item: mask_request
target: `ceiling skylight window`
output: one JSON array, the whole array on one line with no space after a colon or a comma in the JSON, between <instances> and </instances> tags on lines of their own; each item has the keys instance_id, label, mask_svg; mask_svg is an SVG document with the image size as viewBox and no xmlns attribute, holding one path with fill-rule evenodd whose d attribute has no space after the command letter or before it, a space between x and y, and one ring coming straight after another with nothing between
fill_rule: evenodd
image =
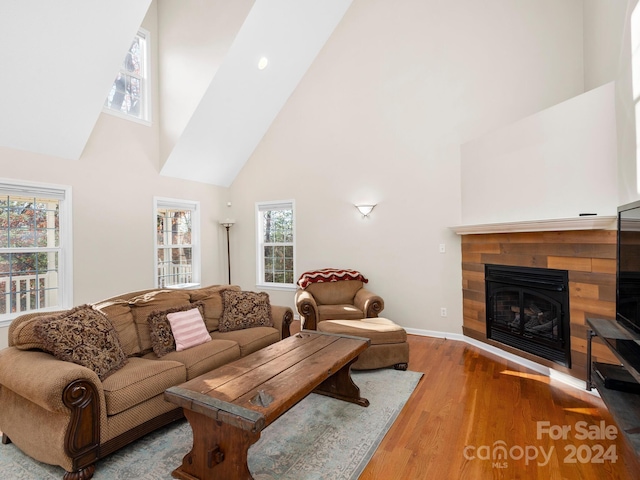
<instances>
[{"instance_id":1,"label":"ceiling skylight window","mask_svg":"<svg viewBox=\"0 0 640 480\"><path fill-rule=\"evenodd\" d=\"M122 63L103 106L106 112L147 123L150 121L148 96L149 84L148 79L149 65L148 44L149 32L141 29L134 39Z\"/></svg>"}]
</instances>

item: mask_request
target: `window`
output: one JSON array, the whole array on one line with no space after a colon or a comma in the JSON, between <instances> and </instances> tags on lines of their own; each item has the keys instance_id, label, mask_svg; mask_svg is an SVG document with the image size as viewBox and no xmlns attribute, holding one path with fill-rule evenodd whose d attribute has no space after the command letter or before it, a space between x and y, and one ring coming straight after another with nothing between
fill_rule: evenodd
<instances>
[{"instance_id":1,"label":"window","mask_svg":"<svg viewBox=\"0 0 640 480\"><path fill-rule=\"evenodd\" d=\"M155 244L157 269L156 276L156 287L183 287L199 285L200 281L199 202L155 198L155 212L156 234Z\"/></svg>"},{"instance_id":2,"label":"window","mask_svg":"<svg viewBox=\"0 0 640 480\"><path fill-rule=\"evenodd\" d=\"M141 120L148 123L150 119L148 100L148 83L148 39L149 35L148 31L140 30L134 39L125 57L104 105L105 111L130 118Z\"/></svg>"},{"instance_id":3,"label":"window","mask_svg":"<svg viewBox=\"0 0 640 480\"><path fill-rule=\"evenodd\" d=\"M20 314L37 310L68 308L72 304L71 291L71 209L70 188L38 185L17 184L0 181L0 327Z\"/></svg>"},{"instance_id":4,"label":"window","mask_svg":"<svg viewBox=\"0 0 640 480\"><path fill-rule=\"evenodd\" d=\"M294 273L295 269L294 254L294 208L293 201L274 203L257 203L257 227L258 237L257 241L258 251L258 275L257 284L273 287L278 286L295 286Z\"/></svg>"}]
</instances>

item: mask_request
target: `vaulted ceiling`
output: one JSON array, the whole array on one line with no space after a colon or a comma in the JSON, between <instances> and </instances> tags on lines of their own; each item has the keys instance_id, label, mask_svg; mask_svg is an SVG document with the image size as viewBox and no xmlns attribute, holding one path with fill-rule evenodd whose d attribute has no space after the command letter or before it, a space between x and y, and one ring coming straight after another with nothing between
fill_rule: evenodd
<instances>
[{"instance_id":1,"label":"vaulted ceiling","mask_svg":"<svg viewBox=\"0 0 640 480\"><path fill-rule=\"evenodd\" d=\"M350 0L196 0L157 0L158 56L159 113L161 174L224 186L231 184L351 4ZM0 146L74 160L79 159L101 112L103 104L123 57L149 9L152 0L114 0L104 1L68 0L63 4L46 0L1 0L0 5L0 63L4 72L0 77ZM256 63L263 56L268 58L268 66L261 71Z\"/></svg>"},{"instance_id":2,"label":"vaulted ceiling","mask_svg":"<svg viewBox=\"0 0 640 480\"><path fill-rule=\"evenodd\" d=\"M0 145L68 159L79 159L101 111L104 101L126 52L152 0L120 0L102 1L68 0L64 2L41 0L1 0L0 5L0 93Z\"/></svg>"}]
</instances>

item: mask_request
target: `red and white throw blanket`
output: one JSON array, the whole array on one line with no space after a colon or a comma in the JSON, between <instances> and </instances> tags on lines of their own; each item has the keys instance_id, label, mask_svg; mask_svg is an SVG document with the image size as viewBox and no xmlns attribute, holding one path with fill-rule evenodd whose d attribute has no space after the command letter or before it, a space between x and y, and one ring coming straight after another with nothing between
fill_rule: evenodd
<instances>
[{"instance_id":1,"label":"red and white throw blanket","mask_svg":"<svg viewBox=\"0 0 640 480\"><path fill-rule=\"evenodd\" d=\"M347 280L359 280L366 284L369 281L359 272L354 270L344 269L327 268L325 269L313 270L303 273L300 277L297 283L303 290L312 283L333 282Z\"/></svg>"}]
</instances>

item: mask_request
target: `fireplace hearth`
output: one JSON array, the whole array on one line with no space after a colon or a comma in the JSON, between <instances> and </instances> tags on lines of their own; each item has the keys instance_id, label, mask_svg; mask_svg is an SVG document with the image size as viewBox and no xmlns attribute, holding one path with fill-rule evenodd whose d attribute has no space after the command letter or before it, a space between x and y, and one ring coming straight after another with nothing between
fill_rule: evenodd
<instances>
[{"instance_id":1,"label":"fireplace hearth","mask_svg":"<svg viewBox=\"0 0 640 480\"><path fill-rule=\"evenodd\" d=\"M487 264L485 268L485 277L487 338L549 360L569 368L571 365L568 272L564 270L517 266L493 265Z\"/></svg>"}]
</instances>

